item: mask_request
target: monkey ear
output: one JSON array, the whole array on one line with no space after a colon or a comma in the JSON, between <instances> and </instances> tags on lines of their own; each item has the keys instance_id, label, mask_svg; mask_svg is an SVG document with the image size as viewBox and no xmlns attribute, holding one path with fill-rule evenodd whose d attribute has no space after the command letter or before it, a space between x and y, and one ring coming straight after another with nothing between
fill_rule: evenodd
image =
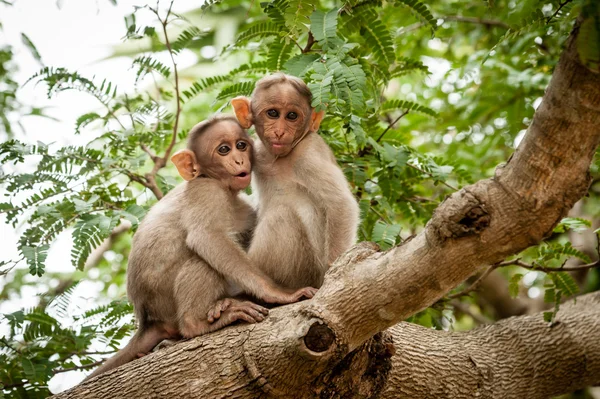
<instances>
[{"instance_id":1,"label":"monkey ear","mask_svg":"<svg viewBox=\"0 0 600 399\"><path fill-rule=\"evenodd\" d=\"M200 166L197 162L195 154L190 150L184 149L177 152L171 157L171 161L175 164L181 177L188 181L195 179L200 173Z\"/></svg>"},{"instance_id":2,"label":"monkey ear","mask_svg":"<svg viewBox=\"0 0 600 399\"><path fill-rule=\"evenodd\" d=\"M231 100L231 105L233 106L236 117L241 126L245 129L251 128L252 124L252 118L250 106L251 103L249 98L243 96L239 96Z\"/></svg>"},{"instance_id":3,"label":"monkey ear","mask_svg":"<svg viewBox=\"0 0 600 399\"><path fill-rule=\"evenodd\" d=\"M324 116L324 110L317 112L316 113L314 107L312 110L310 125L310 130L313 132L319 131L318 130L321 122Z\"/></svg>"}]
</instances>

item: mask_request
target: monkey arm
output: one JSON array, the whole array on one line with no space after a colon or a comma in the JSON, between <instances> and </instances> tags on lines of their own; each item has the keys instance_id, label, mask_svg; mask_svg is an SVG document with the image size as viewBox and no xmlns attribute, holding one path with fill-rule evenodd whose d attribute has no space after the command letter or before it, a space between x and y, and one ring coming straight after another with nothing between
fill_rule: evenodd
<instances>
[{"instance_id":1,"label":"monkey arm","mask_svg":"<svg viewBox=\"0 0 600 399\"><path fill-rule=\"evenodd\" d=\"M214 269L223 276L232 281L246 292L261 298L264 296L269 287L274 285L268 277L253 265L246 253L235 242L231 233L220 227L212 227L209 229L194 229L188 232L186 240L187 246L195 252Z\"/></svg>"},{"instance_id":2,"label":"monkey arm","mask_svg":"<svg viewBox=\"0 0 600 399\"><path fill-rule=\"evenodd\" d=\"M358 205L353 195L342 171L331 154L331 157L308 157L301 162L297 171L297 175L305 186L315 204L324 208L326 219L326 232L325 236L328 256L327 263L329 265L351 246L355 243L360 214ZM320 143L314 143L318 147L310 153L318 154L332 153L321 138Z\"/></svg>"}]
</instances>

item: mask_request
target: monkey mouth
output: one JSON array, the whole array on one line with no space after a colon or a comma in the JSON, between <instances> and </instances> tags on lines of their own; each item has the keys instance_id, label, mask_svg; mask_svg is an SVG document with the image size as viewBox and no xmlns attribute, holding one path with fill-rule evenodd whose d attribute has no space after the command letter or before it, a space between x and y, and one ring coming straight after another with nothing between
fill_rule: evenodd
<instances>
[{"instance_id":1,"label":"monkey mouth","mask_svg":"<svg viewBox=\"0 0 600 399\"><path fill-rule=\"evenodd\" d=\"M249 175L248 174L247 172L243 172L238 174L237 173L236 177L240 177L243 178Z\"/></svg>"}]
</instances>

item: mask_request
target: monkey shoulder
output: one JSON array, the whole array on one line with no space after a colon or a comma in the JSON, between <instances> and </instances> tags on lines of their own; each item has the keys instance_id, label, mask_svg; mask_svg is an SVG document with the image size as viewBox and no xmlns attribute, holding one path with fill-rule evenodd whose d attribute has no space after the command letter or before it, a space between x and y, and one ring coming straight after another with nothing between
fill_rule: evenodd
<instances>
[{"instance_id":1,"label":"monkey shoulder","mask_svg":"<svg viewBox=\"0 0 600 399\"><path fill-rule=\"evenodd\" d=\"M228 223L232 218L236 211L237 195L232 193L225 185L216 179L208 178L197 178L191 181L183 183L184 187L180 201L187 206L187 210L180 213L180 219L183 225L194 230L212 225L214 223Z\"/></svg>"},{"instance_id":2,"label":"monkey shoulder","mask_svg":"<svg viewBox=\"0 0 600 399\"><path fill-rule=\"evenodd\" d=\"M186 199L196 208L209 211L230 211L237 200L237 194L231 192L227 186L222 182L216 179L210 178L197 178L187 183L185 193Z\"/></svg>"}]
</instances>

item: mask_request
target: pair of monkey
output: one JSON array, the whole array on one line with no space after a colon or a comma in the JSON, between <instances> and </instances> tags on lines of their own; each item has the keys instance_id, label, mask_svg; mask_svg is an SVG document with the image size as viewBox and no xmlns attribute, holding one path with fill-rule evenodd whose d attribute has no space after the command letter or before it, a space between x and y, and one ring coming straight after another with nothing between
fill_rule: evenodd
<instances>
[{"instance_id":1,"label":"pair of monkey","mask_svg":"<svg viewBox=\"0 0 600 399\"><path fill-rule=\"evenodd\" d=\"M176 187L149 211L134 237L128 267L127 290L140 327L127 345L87 378L98 375L147 353L164 339L180 337L189 338L208 333L240 320L251 323L263 321L269 310L255 303L233 298L239 293L249 294L266 303L285 304L312 297L322 282L329 265L355 242L359 218L358 206L331 150L317 132L324 113L311 108L311 92L300 78L278 73L259 80L251 98L237 97L231 101L236 117L219 116L196 125L189 133L187 148L173 155L172 160L186 182ZM255 177L254 191L260 200L257 215L240 191L249 185L251 171ZM245 131L253 125L260 140L254 144Z\"/></svg>"}]
</instances>

